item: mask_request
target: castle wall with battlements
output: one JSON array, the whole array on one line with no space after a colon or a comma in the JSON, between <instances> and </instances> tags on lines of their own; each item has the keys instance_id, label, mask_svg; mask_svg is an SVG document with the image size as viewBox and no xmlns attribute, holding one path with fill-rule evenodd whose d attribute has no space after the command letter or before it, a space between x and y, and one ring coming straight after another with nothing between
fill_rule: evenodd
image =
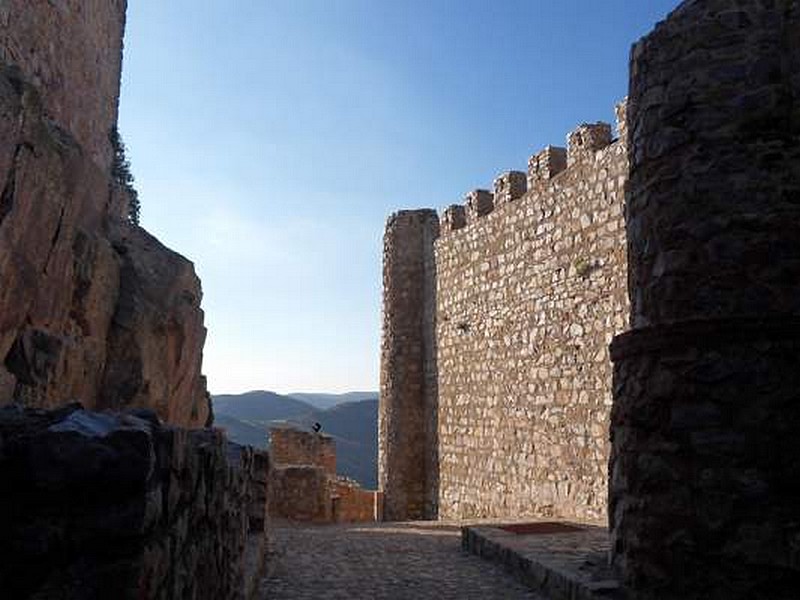
<instances>
[{"instance_id":1,"label":"castle wall with battlements","mask_svg":"<svg viewBox=\"0 0 800 600\"><path fill-rule=\"evenodd\" d=\"M607 347L614 334L625 330L627 314L625 232L622 212L627 160L624 143L611 140L611 128L603 123L578 127L569 137L568 149L549 148L530 159L528 173L511 172L496 179L493 194L483 192L483 207L475 206L477 193L468 197L465 223L446 226L436 243L439 460L439 517L447 518L532 515L601 518L605 511L611 376Z\"/></svg>"},{"instance_id":2,"label":"castle wall with battlements","mask_svg":"<svg viewBox=\"0 0 800 600\"><path fill-rule=\"evenodd\" d=\"M417 251L410 269L408 248L397 249L397 223L390 220L384 261L393 269L384 273L386 291L409 290L402 298L414 308L398 311L398 302L385 306L382 409L404 428L381 427L380 438L381 455L395 460L381 462L381 481L392 481L395 467L405 475L403 493L435 498L434 511L440 518L547 516L598 519L605 515L611 378L608 344L614 335L627 329L626 252L623 207L628 166L625 142L625 103L617 106L618 138L613 140L610 124L583 124L568 135L567 148L548 147L530 158L527 172L511 171L498 176L492 190L477 190L443 212L433 247L433 265L424 269L424 252ZM410 295L425 288L423 276L435 280L434 315L425 319L423 306ZM397 485L385 487L387 518L415 518L415 513L396 513ZM431 465L420 479L408 485L409 465ZM418 279L401 283L392 278L392 272L412 273ZM435 373L435 384L425 383L424 373ZM402 397L394 390L415 381ZM416 349L411 370L403 361ZM399 322L405 325L402 336L394 336ZM412 220L413 211L402 212L403 220Z\"/></svg>"}]
</instances>

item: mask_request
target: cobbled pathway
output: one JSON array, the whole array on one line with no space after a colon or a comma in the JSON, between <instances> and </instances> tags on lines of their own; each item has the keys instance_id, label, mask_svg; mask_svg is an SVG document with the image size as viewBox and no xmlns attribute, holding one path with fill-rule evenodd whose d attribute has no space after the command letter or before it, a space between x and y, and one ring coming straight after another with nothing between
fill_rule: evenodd
<instances>
[{"instance_id":1,"label":"cobbled pathway","mask_svg":"<svg viewBox=\"0 0 800 600\"><path fill-rule=\"evenodd\" d=\"M260 597L264 600L326 599L369 600L414 600L430 598L436 600L479 600L505 599L548 600L524 587L500 568L462 551L460 545L460 531L458 527L430 522L423 522L316 526L274 524L271 554L271 575L262 582Z\"/></svg>"}]
</instances>

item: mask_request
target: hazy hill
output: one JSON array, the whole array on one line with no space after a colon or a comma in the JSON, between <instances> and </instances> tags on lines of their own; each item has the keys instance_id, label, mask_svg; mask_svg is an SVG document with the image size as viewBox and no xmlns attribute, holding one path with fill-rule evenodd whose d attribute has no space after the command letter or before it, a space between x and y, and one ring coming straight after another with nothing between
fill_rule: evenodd
<instances>
[{"instance_id":1,"label":"hazy hill","mask_svg":"<svg viewBox=\"0 0 800 600\"><path fill-rule=\"evenodd\" d=\"M344 403L375 399L379 396L378 391L371 391L361 392L358 391L339 394L317 393L294 393L288 394L288 396L308 403L319 409L327 409Z\"/></svg>"},{"instance_id":2,"label":"hazy hill","mask_svg":"<svg viewBox=\"0 0 800 600\"><path fill-rule=\"evenodd\" d=\"M268 433L266 425L262 425L249 423L223 413L217 413L215 416L214 426L225 429L230 439L240 444L248 445L262 449L268 447Z\"/></svg>"},{"instance_id":3,"label":"hazy hill","mask_svg":"<svg viewBox=\"0 0 800 600\"><path fill-rule=\"evenodd\" d=\"M264 391L236 395L221 395L212 397L215 416L215 425L225 429L234 442L265 448L268 441L268 428L273 424L288 421L302 428L310 428L316 421L322 425L322 431L335 438L337 450L337 469L339 473L357 480L366 488L375 489L377 485L377 422L378 402L377 397L367 400L344 402L326 410L321 410L300 399ZM348 395L322 395L340 398ZM358 397L359 391L351 395Z\"/></svg>"},{"instance_id":4,"label":"hazy hill","mask_svg":"<svg viewBox=\"0 0 800 600\"><path fill-rule=\"evenodd\" d=\"M301 400L267 391L254 391L235 395L217 395L212 397L215 414L222 414L248 422L262 423L279 420L289 419L293 417L310 413L314 411L315 407Z\"/></svg>"}]
</instances>

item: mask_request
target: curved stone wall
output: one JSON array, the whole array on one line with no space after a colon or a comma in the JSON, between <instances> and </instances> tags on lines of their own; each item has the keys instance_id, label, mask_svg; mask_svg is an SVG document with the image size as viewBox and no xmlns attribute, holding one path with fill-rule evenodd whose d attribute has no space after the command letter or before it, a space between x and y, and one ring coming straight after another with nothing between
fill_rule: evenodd
<instances>
[{"instance_id":1,"label":"curved stone wall","mask_svg":"<svg viewBox=\"0 0 800 600\"><path fill-rule=\"evenodd\" d=\"M797 144L800 47L796 1L771 2L714 0L707 2L688 1L633 48L631 61L630 118L630 179L626 210L630 269L631 323L634 328L689 319L772 313L800 313L800 229L800 149Z\"/></svg>"},{"instance_id":2,"label":"curved stone wall","mask_svg":"<svg viewBox=\"0 0 800 600\"><path fill-rule=\"evenodd\" d=\"M381 358L381 395L379 411L379 489L385 493L384 516L386 520L402 520L434 517L438 469L435 414L436 382L434 325L436 284L433 245L439 234L439 218L434 210L399 211L389 218L384 238L383 327Z\"/></svg>"},{"instance_id":3,"label":"curved stone wall","mask_svg":"<svg viewBox=\"0 0 800 600\"><path fill-rule=\"evenodd\" d=\"M614 399L611 421L612 448L609 479L609 509L614 561L637 598L727 600L795 598L800 583L798 466L800 415L800 354L800 4L795 1L687 1L632 50L629 108L630 176L626 204L632 330L613 341Z\"/></svg>"}]
</instances>

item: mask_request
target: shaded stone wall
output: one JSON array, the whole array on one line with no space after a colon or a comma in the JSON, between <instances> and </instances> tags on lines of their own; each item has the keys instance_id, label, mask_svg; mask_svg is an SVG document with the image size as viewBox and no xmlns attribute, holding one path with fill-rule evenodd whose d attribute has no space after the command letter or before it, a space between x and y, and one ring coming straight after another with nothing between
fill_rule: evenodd
<instances>
[{"instance_id":1,"label":"shaded stone wall","mask_svg":"<svg viewBox=\"0 0 800 600\"><path fill-rule=\"evenodd\" d=\"M6 598L156 599L179 598L240 599L252 592L265 566L265 503L268 460L247 448L227 444L221 432L210 430L189 431L161 425L153 412L94 413L72 406L49 412L11 407L0 409L0 477L4 487L0 499L0 536L5 542L0 568L0 585Z\"/></svg>"},{"instance_id":2,"label":"shaded stone wall","mask_svg":"<svg viewBox=\"0 0 800 600\"><path fill-rule=\"evenodd\" d=\"M25 77L43 94L45 111L62 127L72 133L91 159L104 171L109 167L112 151L108 136L117 121L118 99L122 57L122 41L127 0L3 0L0 4L0 63L18 65Z\"/></svg>"},{"instance_id":3,"label":"shaded stone wall","mask_svg":"<svg viewBox=\"0 0 800 600\"><path fill-rule=\"evenodd\" d=\"M387 521L435 517L438 479L438 444L436 440L436 356L434 331L435 323L435 264L433 258L433 243L439 233L439 219L434 210L399 211L388 219L384 239L383 333L381 355L381 391L379 413L379 488L385 494L384 515Z\"/></svg>"},{"instance_id":4,"label":"shaded stone wall","mask_svg":"<svg viewBox=\"0 0 800 600\"><path fill-rule=\"evenodd\" d=\"M445 213L443 231L435 246L437 285L438 415L440 469L439 517L460 518L533 515L596 519L605 516L608 417L611 403L611 372L607 346L614 333L624 331L628 307L625 291L626 261L622 209L627 160L624 142L612 141L609 124L583 125L570 134L568 149L549 147L531 158L528 173L509 172L496 179L494 193L478 190L467 197L465 207L451 206ZM624 105L618 112L624 129Z\"/></svg>"},{"instance_id":5,"label":"shaded stone wall","mask_svg":"<svg viewBox=\"0 0 800 600\"><path fill-rule=\"evenodd\" d=\"M310 465L276 465L272 472L272 479L270 487L270 502L269 507L270 515L274 518L308 522L325 523L331 522L332 518L331 486L330 479L327 474L322 468Z\"/></svg>"},{"instance_id":6,"label":"shaded stone wall","mask_svg":"<svg viewBox=\"0 0 800 600\"><path fill-rule=\"evenodd\" d=\"M670 17L632 49L629 129L631 174L626 204L632 330L613 341L614 395L609 507L614 561L638 599L794 599L800 586L798 489L800 442L799 351L800 209L800 3L790 0L770 2L709 0L684 2Z\"/></svg>"}]
</instances>

